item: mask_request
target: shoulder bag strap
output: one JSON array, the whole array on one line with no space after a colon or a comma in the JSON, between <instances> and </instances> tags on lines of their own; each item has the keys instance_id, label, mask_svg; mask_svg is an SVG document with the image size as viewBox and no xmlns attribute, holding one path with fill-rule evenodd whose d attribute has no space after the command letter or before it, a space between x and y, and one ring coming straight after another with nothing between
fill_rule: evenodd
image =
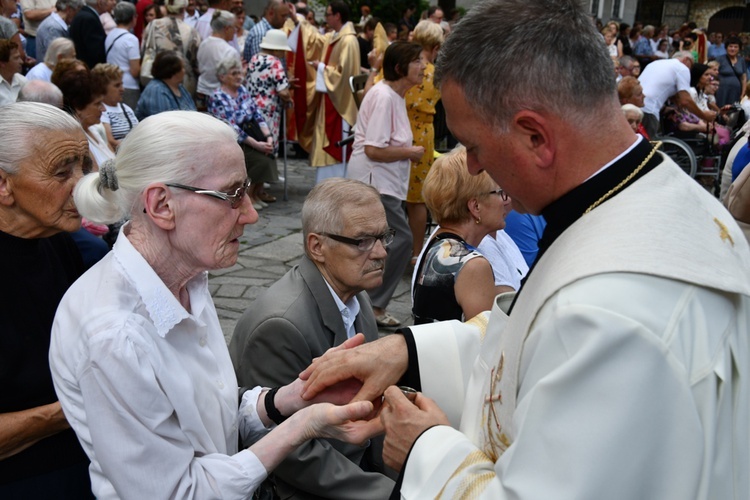
<instances>
[{"instance_id":1,"label":"shoulder bag strap","mask_svg":"<svg viewBox=\"0 0 750 500\"><path fill-rule=\"evenodd\" d=\"M114 46L117 41L122 37L128 34L128 32L124 32L117 37L115 39L110 46L106 51L105 54L105 58L106 58L111 50Z\"/></svg>"}]
</instances>

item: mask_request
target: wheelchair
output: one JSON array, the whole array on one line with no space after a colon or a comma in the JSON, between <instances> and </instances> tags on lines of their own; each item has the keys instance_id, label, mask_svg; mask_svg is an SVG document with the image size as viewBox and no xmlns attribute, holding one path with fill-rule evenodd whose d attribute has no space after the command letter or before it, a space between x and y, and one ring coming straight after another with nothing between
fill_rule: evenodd
<instances>
[{"instance_id":1,"label":"wheelchair","mask_svg":"<svg viewBox=\"0 0 750 500\"><path fill-rule=\"evenodd\" d=\"M677 111L670 107L665 107L662 111L661 130L666 132L652 140L662 142L661 151L668 155L686 174L695 179L717 198L719 198L721 174L726 155L731 147L731 142L720 148L716 145L716 133L711 129L697 133L680 132L674 124L671 115ZM744 119L741 109L731 109L725 116L725 122L727 126L738 129L737 124Z\"/></svg>"}]
</instances>

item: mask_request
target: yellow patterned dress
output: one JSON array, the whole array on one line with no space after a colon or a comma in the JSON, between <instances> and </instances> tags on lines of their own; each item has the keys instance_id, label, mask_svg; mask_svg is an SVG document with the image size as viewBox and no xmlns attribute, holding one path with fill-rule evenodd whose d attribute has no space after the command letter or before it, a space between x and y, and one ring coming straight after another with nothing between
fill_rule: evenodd
<instances>
[{"instance_id":1,"label":"yellow patterned dress","mask_svg":"<svg viewBox=\"0 0 750 500\"><path fill-rule=\"evenodd\" d=\"M406 105L415 145L424 147L425 151L422 159L418 162L411 162L410 180L407 195L407 202L414 203L425 203L421 193L424 180L434 161L434 128L433 123L435 112L435 107L440 98L440 91L434 87L434 67L433 63L427 63L422 83L408 90L405 96Z\"/></svg>"}]
</instances>

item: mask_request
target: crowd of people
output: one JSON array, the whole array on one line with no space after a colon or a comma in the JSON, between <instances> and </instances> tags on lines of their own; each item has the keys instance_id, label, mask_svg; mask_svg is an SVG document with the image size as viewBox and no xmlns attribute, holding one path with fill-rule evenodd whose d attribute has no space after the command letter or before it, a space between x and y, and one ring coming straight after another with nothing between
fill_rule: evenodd
<instances>
[{"instance_id":1,"label":"crowd of people","mask_svg":"<svg viewBox=\"0 0 750 500\"><path fill-rule=\"evenodd\" d=\"M735 121L748 82L743 39L735 34L708 33L688 24L677 29L592 20L575 0L481 0L465 14L409 5L399 20L380 20L363 4L358 21L346 1L330 0L319 13L303 2L268 0L260 18L247 17L241 0L20 0L0 0L0 264L6 276L0 346L0 498L361 498L730 498L750 497L750 445L750 208L750 126ZM227 346L209 290L208 272L235 265L244 231L275 198L269 191L280 178L276 160L289 141L305 154L316 179L301 211L303 257L286 275L248 305ZM729 153L725 208L648 141L665 134L705 134ZM397 285L411 272L412 318L399 318L387 310ZM445 121L458 146L440 155L435 138L436 121Z\"/></svg>"}]
</instances>

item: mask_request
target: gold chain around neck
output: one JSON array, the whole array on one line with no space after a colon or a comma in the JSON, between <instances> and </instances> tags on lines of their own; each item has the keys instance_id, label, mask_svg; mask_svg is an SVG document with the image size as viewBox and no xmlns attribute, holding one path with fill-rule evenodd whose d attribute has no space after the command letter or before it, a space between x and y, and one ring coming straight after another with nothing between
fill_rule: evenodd
<instances>
[{"instance_id":1,"label":"gold chain around neck","mask_svg":"<svg viewBox=\"0 0 750 500\"><path fill-rule=\"evenodd\" d=\"M621 189L640 172L651 159L659 148L661 147L662 143L661 141L656 141L653 148L647 157L642 162L642 163L617 185L611 189L585 210L584 214L586 214L597 207Z\"/></svg>"}]
</instances>

